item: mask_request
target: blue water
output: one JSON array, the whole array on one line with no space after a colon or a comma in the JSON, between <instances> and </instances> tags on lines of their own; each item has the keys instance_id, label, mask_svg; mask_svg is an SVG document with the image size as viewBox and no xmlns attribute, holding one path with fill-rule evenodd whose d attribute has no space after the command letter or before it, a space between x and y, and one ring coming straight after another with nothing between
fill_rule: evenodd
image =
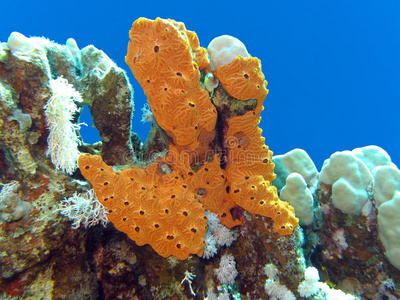
<instances>
[{"instance_id":1,"label":"blue water","mask_svg":"<svg viewBox=\"0 0 400 300\"><path fill-rule=\"evenodd\" d=\"M400 124L399 120L400 102L399 90L400 74L400 1L384 1L384 5L374 1L316 1L262 1L240 2L195 1L179 2L173 5L168 1L131 1L128 5L122 1L55 1L49 5L50 1L8 1L1 4L0 41L5 42L12 31L18 31L27 36L44 36L64 45L67 38L73 37L81 48L91 43L102 50L121 67L126 69L135 91L135 104L134 129L144 140L150 127L140 124L141 110L146 98L124 61L128 39L128 32L133 21L141 16L153 19L158 16L184 22L188 29L197 32L202 46L206 47L214 37L224 34L233 35L244 42L250 54L261 58L263 71L269 83L270 93L267 97L261 123L266 141L275 154L282 154L294 148L302 148L307 151L319 170L324 159L328 158L333 152L373 144L381 146L389 153L396 164L400 166ZM83 129L84 141L91 142L97 140L96 134Z\"/></svg>"}]
</instances>

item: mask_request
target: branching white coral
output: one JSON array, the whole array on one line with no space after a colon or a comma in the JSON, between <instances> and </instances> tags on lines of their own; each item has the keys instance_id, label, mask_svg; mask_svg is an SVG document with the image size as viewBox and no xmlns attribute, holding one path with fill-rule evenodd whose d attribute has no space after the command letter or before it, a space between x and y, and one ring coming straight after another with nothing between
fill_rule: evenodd
<instances>
[{"instance_id":1,"label":"branching white coral","mask_svg":"<svg viewBox=\"0 0 400 300\"><path fill-rule=\"evenodd\" d=\"M74 113L78 112L78 108L74 101L78 102L82 102L83 100L80 94L67 80L60 76L56 79L50 81L52 95L45 106L44 105L47 124L50 132L47 139L48 145L48 149L46 155L50 156L52 162L55 166L56 170L60 170L68 174L72 174L77 167L77 163L80 153L77 148L80 143L80 141L76 133L80 128L80 124L73 124L72 122Z\"/></svg>"},{"instance_id":2,"label":"branching white coral","mask_svg":"<svg viewBox=\"0 0 400 300\"><path fill-rule=\"evenodd\" d=\"M296 298L292 292L285 286L280 284L279 282L275 282L274 280L268 279L265 285L265 289L267 293L270 297L270 300L296 300Z\"/></svg>"},{"instance_id":3,"label":"branching white coral","mask_svg":"<svg viewBox=\"0 0 400 300\"><path fill-rule=\"evenodd\" d=\"M237 236L237 235L236 231L230 230L228 228L221 224L214 229L213 231L212 229L212 233L218 245L230 247L232 243L236 240Z\"/></svg>"},{"instance_id":4,"label":"branching white coral","mask_svg":"<svg viewBox=\"0 0 400 300\"><path fill-rule=\"evenodd\" d=\"M316 284L319 282L320 276L319 278L319 273L317 269L313 267L308 267L305 271L305 280L300 283L298 287L298 291L301 296L307 298L314 295L318 293L319 289L318 285Z\"/></svg>"},{"instance_id":5,"label":"branching white coral","mask_svg":"<svg viewBox=\"0 0 400 300\"><path fill-rule=\"evenodd\" d=\"M205 239L206 243L204 250L203 258L207 259L213 256L217 253L217 245L221 246L225 246L229 247L236 240L238 236L238 232L233 230L229 230L228 228L221 224L217 214L212 213L206 210L207 222L207 231Z\"/></svg>"},{"instance_id":6,"label":"branching white coral","mask_svg":"<svg viewBox=\"0 0 400 300\"><path fill-rule=\"evenodd\" d=\"M264 266L264 271L266 275L267 275L269 279L275 279L278 274L279 274L279 270L277 268L274 264L271 263Z\"/></svg>"},{"instance_id":7,"label":"branching white coral","mask_svg":"<svg viewBox=\"0 0 400 300\"><path fill-rule=\"evenodd\" d=\"M221 259L219 269L214 269L215 274L220 282L225 285L234 284L235 280L236 276L237 278L238 273L236 269L236 263L232 254L225 254L220 257L222 258Z\"/></svg>"},{"instance_id":8,"label":"branching white coral","mask_svg":"<svg viewBox=\"0 0 400 300\"><path fill-rule=\"evenodd\" d=\"M266 293L270 296L270 299L275 300L279 299L282 300L296 300L296 298L292 292L285 286L280 284L278 276L279 272L278 268L273 264L267 264L264 268L265 273L269 277L266 281L265 285L265 289Z\"/></svg>"},{"instance_id":9,"label":"branching white coral","mask_svg":"<svg viewBox=\"0 0 400 300\"><path fill-rule=\"evenodd\" d=\"M205 245L203 251L203 258L208 259L212 257L216 254L218 250L217 246L217 242L208 229L205 235Z\"/></svg>"},{"instance_id":10,"label":"branching white coral","mask_svg":"<svg viewBox=\"0 0 400 300\"><path fill-rule=\"evenodd\" d=\"M93 190L90 190L83 194L79 194L75 192L72 197L64 199L59 205L58 211L59 211L61 215L68 217L72 222L72 228L77 229L82 223L85 227L85 228L96 225L100 223L105 227L108 222L107 214L108 213L105 208L98 200Z\"/></svg>"},{"instance_id":11,"label":"branching white coral","mask_svg":"<svg viewBox=\"0 0 400 300\"><path fill-rule=\"evenodd\" d=\"M190 291L193 296L196 296L195 292L193 290L192 286L192 282L194 278L195 277L197 276L188 271L185 271L185 276L183 280L182 279L181 284L182 286L183 282L187 281L189 285Z\"/></svg>"},{"instance_id":12,"label":"branching white coral","mask_svg":"<svg viewBox=\"0 0 400 300\"><path fill-rule=\"evenodd\" d=\"M203 258L208 259L212 257L216 254L218 250L217 245L222 246L226 246L228 247L237 239L238 235L237 231L231 230L221 224L217 214L206 211L207 221L207 230L205 238L206 245L205 245L203 253Z\"/></svg>"}]
</instances>

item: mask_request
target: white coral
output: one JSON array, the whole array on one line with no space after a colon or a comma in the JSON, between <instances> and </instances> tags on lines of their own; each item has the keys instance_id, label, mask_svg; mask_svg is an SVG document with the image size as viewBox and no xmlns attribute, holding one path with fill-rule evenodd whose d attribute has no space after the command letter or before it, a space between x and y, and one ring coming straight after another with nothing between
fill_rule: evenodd
<instances>
[{"instance_id":1,"label":"white coral","mask_svg":"<svg viewBox=\"0 0 400 300\"><path fill-rule=\"evenodd\" d=\"M275 282L274 280L268 279L265 285L265 289L271 300L273 299L288 300L296 300L296 298L292 292L285 286L280 284L279 282Z\"/></svg>"},{"instance_id":2,"label":"white coral","mask_svg":"<svg viewBox=\"0 0 400 300\"><path fill-rule=\"evenodd\" d=\"M271 263L270 263L266 265L265 264L264 270L265 274L271 279L275 279L276 277L279 273L279 271L275 265Z\"/></svg>"},{"instance_id":3,"label":"white coral","mask_svg":"<svg viewBox=\"0 0 400 300\"><path fill-rule=\"evenodd\" d=\"M345 293L340 290L331 289L327 284L319 281L320 278L318 270L314 267L308 267L305 271L305 279L300 283L298 287L298 291L301 297L308 298L318 294L318 297L323 297L323 299L332 300L354 300L358 299L355 296Z\"/></svg>"},{"instance_id":4,"label":"white coral","mask_svg":"<svg viewBox=\"0 0 400 300\"><path fill-rule=\"evenodd\" d=\"M55 166L56 170L60 170L68 174L72 174L77 167L77 163L80 153L77 148L80 143L80 141L76 133L80 128L80 124L73 124L72 122L74 114L78 111L78 106L73 102L82 102L83 100L80 94L67 80L60 76L56 79L50 81L52 96L44 107L45 109L46 121L50 132L47 139L48 145L48 149L46 155L50 156L52 162Z\"/></svg>"},{"instance_id":5,"label":"white coral","mask_svg":"<svg viewBox=\"0 0 400 300\"><path fill-rule=\"evenodd\" d=\"M280 284L278 274L279 274L279 270L277 268L274 264L270 263L271 264L268 264L264 267L264 271L269 278L266 281L265 285L265 289L266 293L270 296L270 299L275 300L279 299L282 300L295 300L296 298L292 292L285 286Z\"/></svg>"},{"instance_id":6,"label":"white coral","mask_svg":"<svg viewBox=\"0 0 400 300\"><path fill-rule=\"evenodd\" d=\"M72 197L64 199L59 205L58 211L60 211L60 214L69 218L72 222L72 228L77 229L82 224L87 228L96 225L100 223L105 227L108 222L107 214L108 213L105 208L98 200L93 190L90 190L83 194L79 194L75 192Z\"/></svg>"},{"instance_id":7,"label":"white coral","mask_svg":"<svg viewBox=\"0 0 400 300\"><path fill-rule=\"evenodd\" d=\"M205 236L205 245L203 251L203 258L208 259L212 257L216 254L218 250L217 246L217 242L208 229Z\"/></svg>"},{"instance_id":8,"label":"white coral","mask_svg":"<svg viewBox=\"0 0 400 300\"><path fill-rule=\"evenodd\" d=\"M238 39L234 37L227 35L223 35L213 39L208 46L207 50L210 57L210 64L211 70L216 70L219 66L223 65L227 65L231 63L237 56L248 57L250 56L244 44Z\"/></svg>"},{"instance_id":9,"label":"white coral","mask_svg":"<svg viewBox=\"0 0 400 300\"><path fill-rule=\"evenodd\" d=\"M303 297L307 298L314 295L318 293L320 288L317 284L318 283L320 278L318 270L314 267L308 267L305 271L305 280L304 280L299 284L298 289L299 294Z\"/></svg>"},{"instance_id":10,"label":"white coral","mask_svg":"<svg viewBox=\"0 0 400 300\"><path fill-rule=\"evenodd\" d=\"M214 269L215 274L220 282L224 285L230 285L234 284L235 280L236 276L237 278L238 273L236 269L236 263L232 254L223 254L221 258L219 269Z\"/></svg>"},{"instance_id":11,"label":"white coral","mask_svg":"<svg viewBox=\"0 0 400 300\"><path fill-rule=\"evenodd\" d=\"M226 246L229 247L236 240L238 236L237 232L233 230L229 230L228 228L221 224L220 225L220 220L216 214L210 212L206 212L206 215L208 219L208 226L218 245L222 246Z\"/></svg>"},{"instance_id":12,"label":"white coral","mask_svg":"<svg viewBox=\"0 0 400 300\"><path fill-rule=\"evenodd\" d=\"M206 244L204 248L203 257L204 258L208 259L212 257L217 253L218 249L217 245L220 246L225 246L229 247L237 239L238 235L237 231L231 230L221 224L217 214L206 211L207 221L207 230L206 234L205 239Z\"/></svg>"}]
</instances>

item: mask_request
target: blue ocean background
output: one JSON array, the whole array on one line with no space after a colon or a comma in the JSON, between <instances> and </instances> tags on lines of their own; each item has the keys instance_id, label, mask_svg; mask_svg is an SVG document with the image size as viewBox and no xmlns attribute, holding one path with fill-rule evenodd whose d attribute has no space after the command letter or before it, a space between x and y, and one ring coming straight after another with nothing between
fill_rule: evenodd
<instances>
[{"instance_id":1,"label":"blue ocean background","mask_svg":"<svg viewBox=\"0 0 400 300\"><path fill-rule=\"evenodd\" d=\"M128 32L133 21L140 17L154 18L158 17L169 18L184 22L188 30L196 31L203 48L216 36L227 34L237 37L245 44L250 54L261 59L270 92L265 101L261 124L266 143L275 154L283 154L295 148L301 148L307 151L319 170L325 159L335 152L373 144L380 146L388 152L395 164L400 165L400 118L400 1L339 1L206 1L201 2L133 1L5 1L1 4L0 41L6 42L10 32L17 31L27 36L43 36L63 45L70 36L76 40L80 48L92 44L103 51L121 67L126 70L134 89L135 112L133 120L133 129L144 141L150 128L150 124L141 124L141 109L146 102L146 97L124 60L129 39ZM90 126L81 130L85 142L93 143L99 140L98 132ZM81 121L91 123L87 111Z\"/></svg>"}]
</instances>

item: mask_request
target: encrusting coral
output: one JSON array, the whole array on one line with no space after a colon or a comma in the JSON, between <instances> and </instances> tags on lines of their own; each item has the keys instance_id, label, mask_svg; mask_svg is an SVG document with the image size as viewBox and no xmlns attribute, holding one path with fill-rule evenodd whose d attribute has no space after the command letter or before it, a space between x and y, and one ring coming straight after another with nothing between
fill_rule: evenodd
<instances>
[{"instance_id":1,"label":"encrusting coral","mask_svg":"<svg viewBox=\"0 0 400 300\"><path fill-rule=\"evenodd\" d=\"M172 255L184 260L191 254L202 255L207 224L205 210L218 214L222 224L230 228L244 223L244 216L234 220L230 210L238 205L253 214L259 214L274 219L274 230L282 235L290 234L299 223L291 206L278 199L276 188L269 183L275 178L272 153L265 144L258 125L263 102L268 92L259 60L253 57L236 57L232 63L218 67L213 74L222 82L215 94L221 95L224 89L232 101L244 103L248 100L256 100L258 105L243 108L240 113L225 116L210 100L210 93L202 87L204 78L210 71L207 50L200 47L196 33L186 30L184 24L171 20L140 18L133 23L126 61L144 90L156 121L170 139L167 156L157 159L146 169L135 166L116 173L111 166L105 164L100 156L84 154L79 158L79 166L84 177L91 182L98 199L109 211L108 219L120 230L124 232L139 245L150 244L156 252L165 257Z\"/></svg>"}]
</instances>

